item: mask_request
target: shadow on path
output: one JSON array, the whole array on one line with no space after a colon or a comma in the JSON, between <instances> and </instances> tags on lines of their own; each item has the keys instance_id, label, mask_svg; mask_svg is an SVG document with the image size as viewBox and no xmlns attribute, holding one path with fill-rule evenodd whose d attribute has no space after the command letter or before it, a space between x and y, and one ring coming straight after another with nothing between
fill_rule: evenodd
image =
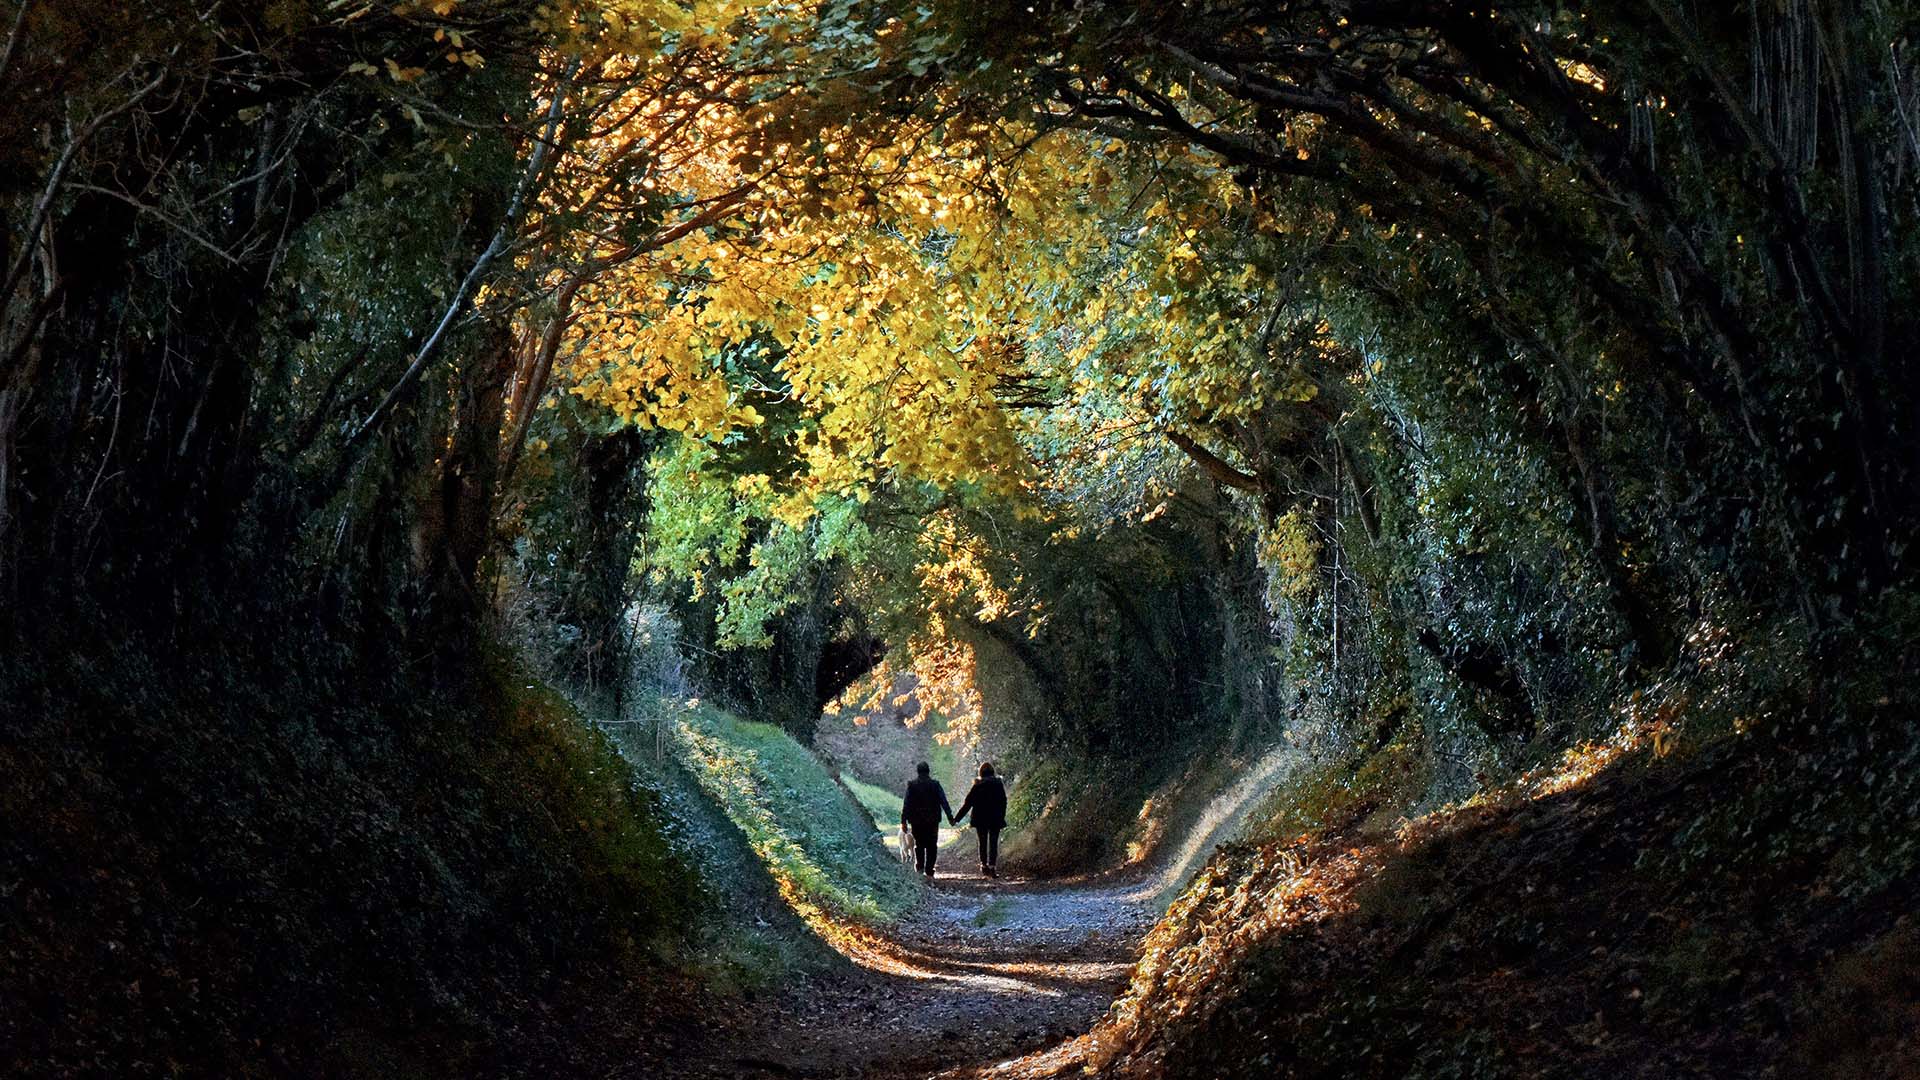
<instances>
[{"instance_id":1,"label":"shadow on path","mask_svg":"<svg viewBox=\"0 0 1920 1080\"><path fill-rule=\"evenodd\" d=\"M718 1018L680 1075L702 1077L916 1080L938 1075L1013 1075L992 1064L1024 1055L1021 1067L1056 1069L1085 1057L1086 1034L1125 987L1143 939L1161 913L1161 898L1181 886L1219 842L1230 837L1261 797L1283 778L1297 758L1283 748L1252 764L1238 782L1214 800L1183 843L1154 871L1141 867L1073 880L985 879L972 864L969 840L950 841L943 853L942 872L918 905L885 935L858 928L832 927L829 942L855 966L745 1003L737 1015Z\"/></svg>"},{"instance_id":2,"label":"shadow on path","mask_svg":"<svg viewBox=\"0 0 1920 1080\"><path fill-rule=\"evenodd\" d=\"M833 944L856 965L855 971L797 984L791 992L747 1003L743 1016L723 1021L688 1066L689 1076L849 1078L904 1080L1035 1050L1085 1032L1123 989L1139 945L1158 912L1140 897L1141 875L1118 875L1065 885L1006 877L990 882L970 867L938 878L919 906L886 935L851 931Z\"/></svg>"}]
</instances>

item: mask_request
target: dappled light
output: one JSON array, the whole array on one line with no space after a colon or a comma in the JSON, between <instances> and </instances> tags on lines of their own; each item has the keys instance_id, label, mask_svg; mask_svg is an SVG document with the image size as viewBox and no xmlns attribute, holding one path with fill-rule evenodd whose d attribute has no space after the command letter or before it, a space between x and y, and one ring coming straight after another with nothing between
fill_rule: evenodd
<instances>
[{"instance_id":1,"label":"dappled light","mask_svg":"<svg viewBox=\"0 0 1920 1080\"><path fill-rule=\"evenodd\" d=\"M821 923L817 927L836 950L862 968L878 973L917 981L950 984L963 989L993 993L1060 997L1063 992L1057 984L1096 988L1124 977L1128 968L1125 962L985 961L959 959L944 950L940 953L909 949L888 938L843 926Z\"/></svg>"},{"instance_id":2,"label":"dappled light","mask_svg":"<svg viewBox=\"0 0 1920 1080\"><path fill-rule=\"evenodd\" d=\"M1283 782L1287 770L1299 765L1300 753L1292 747L1282 745L1251 764L1233 786L1207 803L1196 822L1189 826L1187 836L1170 852L1161 859L1162 866L1132 894L1134 899L1145 901L1170 893L1184 885L1218 844L1234 837L1245 818ZM1141 861L1136 855L1131 861Z\"/></svg>"}]
</instances>

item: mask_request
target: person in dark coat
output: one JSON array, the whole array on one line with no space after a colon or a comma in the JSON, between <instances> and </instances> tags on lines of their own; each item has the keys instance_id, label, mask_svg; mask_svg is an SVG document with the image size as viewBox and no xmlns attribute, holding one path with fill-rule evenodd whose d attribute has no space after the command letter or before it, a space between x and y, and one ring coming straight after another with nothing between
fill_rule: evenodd
<instances>
[{"instance_id":1,"label":"person in dark coat","mask_svg":"<svg viewBox=\"0 0 1920 1080\"><path fill-rule=\"evenodd\" d=\"M998 876L996 869L998 840L1006 821L1007 796L1004 785L990 762L983 762L979 769L978 779L972 786L955 818L956 825L971 812L979 846L982 873L988 877Z\"/></svg>"},{"instance_id":2,"label":"person in dark coat","mask_svg":"<svg viewBox=\"0 0 1920 1080\"><path fill-rule=\"evenodd\" d=\"M935 873L939 828L943 814L949 822L953 822L953 813L941 785L930 777L930 764L922 762L917 765L917 776L906 788L900 821L912 831L915 854L915 865L931 882Z\"/></svg>"}]
</instances>

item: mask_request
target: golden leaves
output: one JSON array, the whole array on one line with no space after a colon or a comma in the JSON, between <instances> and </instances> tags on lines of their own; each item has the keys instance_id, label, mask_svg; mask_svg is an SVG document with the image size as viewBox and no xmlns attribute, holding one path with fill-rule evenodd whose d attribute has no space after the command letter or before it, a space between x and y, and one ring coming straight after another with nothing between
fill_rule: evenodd
<instances>
[{"instance_id":1,"label":"golden leaves","mask_svg":"<svg viewBox=\"0 0 1920 1080\"><path fill-rule=\"evenodd\" d=\"M1262 273L1251 261L1210 250L1229 215L1248 213L1227 170L1199 153L1129 163L1132 146L1103 136L895 116L873 127L832 114L827 106L858 95L845 84L822 85L798 106L790 89L695 66L685 100L649 81L585 156L586 170L637 144L650 156L641 186L663 210L659 233L742 190L728 216L637 253L598 234L583 255L608 261L612 268L585 290L563 354L574 391L632 422L719 443L767 426L783 456L777 514L792 525L806 521L809 502L830 496L859 499L889 485L914 484L1006 497L1027 512L1042 482L1030 449L1045 424L1054 389L1009 409L999 395L1034 378L1068 389L1068 410L1094 400L1088 424L1106 423L1113 408L1183 427L1250 419L1273 400L1304 400L1318 388L1248 359L1249 329L1235 309L1257 303ZM689 15L703 26L767 24L779 5L664 4L655 0L575 0L571 15L638 49L644 40L667 40ZM738 47L790 49L792 42L768 39ZM636 50L630 62L643 73L650 59ZM749 345L762 362L736 361Z\"/></svg>"},{"instance_id":2,"label":"golden leaves","mask_svg":"<svg viewBox=\"0 0 1920 1080\"><path fill-rule=\"evenodd\" d=\"M711 358L760 334L776 345L783 387L768 389L803 407L808 431L791 443L807 491L859 495L882 475L1016 492L1028 467L1014 427L993 397L1016 352L1005 347L1003 329L1026 301L1014 262L1026 250L1005 236L1008 214L981 195L984 165L969 155L917 160L905 143L881 147L823 134L820 148L884 168L885 178L859 187L828 185L812 166L764 178L740 229L721 235L689 235L669 253L622 268L619 281L596 285L597 301L608 306L655 301L631 318L579 322L571 368L582 392L632 419L715 440L764 418L751 406L719 408L726 379ZM690 157L685 170L665 182L694 202L739 176ZM651 282L675 282L664 304ZM997 349L975 347L981 341L1001 341Z\"/></svg>"}]
</instances>

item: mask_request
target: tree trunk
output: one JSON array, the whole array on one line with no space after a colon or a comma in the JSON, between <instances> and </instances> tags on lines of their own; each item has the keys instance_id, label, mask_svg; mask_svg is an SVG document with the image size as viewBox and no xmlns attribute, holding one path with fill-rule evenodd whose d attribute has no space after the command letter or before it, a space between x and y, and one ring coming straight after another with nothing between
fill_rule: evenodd
<instances>
[{"instance_id":1,"label":"tree trunk","mask_svg":"<svg viewBox=\"0 0 1920 1080\"><path fill-rule=\"evenodd\" d=\"M505 387L514 364L512 325L502 318L486 328L476 361L461 366L453 388L454 399L446 447L438 463L438 520L442 536L429 556L430 587L437 601L470 612L481 606L474 590L478 571L491 546Z\"/></svg>"}]
</instances>

